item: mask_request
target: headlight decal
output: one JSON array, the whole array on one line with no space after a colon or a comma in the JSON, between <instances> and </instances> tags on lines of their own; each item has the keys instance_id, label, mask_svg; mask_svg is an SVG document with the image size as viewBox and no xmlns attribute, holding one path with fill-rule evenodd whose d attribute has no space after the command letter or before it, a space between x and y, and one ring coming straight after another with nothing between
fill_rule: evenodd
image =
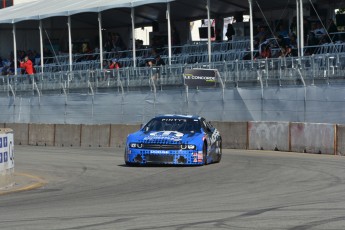
<instances>
[{"instance_id":1,"label":"headlight decal","mask_svg":"<svg viewBox=\"0 0 345 230\"><path fill-rule=\"evenodd\" d=\"M188 145L188 149L191 150L195 150L196 148L196 146L194 145Z\"/></svg>"}]
</instances>

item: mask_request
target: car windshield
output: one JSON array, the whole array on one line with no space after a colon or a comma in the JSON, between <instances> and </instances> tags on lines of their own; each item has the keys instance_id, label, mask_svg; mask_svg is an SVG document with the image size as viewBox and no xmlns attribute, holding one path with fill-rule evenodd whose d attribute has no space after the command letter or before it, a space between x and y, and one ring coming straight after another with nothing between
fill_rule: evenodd
<instances>
[{"instance_id":1,"label":"car windshield","mask_svg":"<svg viewBox=\"0 0 345 230\"><path fill-rule=\"evenodd\" d=\"M200 123L198 119L188 118L166 118L162 117L164 118L155 118L150 121L143 127L143 131L147 132L158 131L175 131L183 133L195 133L200 132L201 128Z\"/></svg>"}]
</instances>

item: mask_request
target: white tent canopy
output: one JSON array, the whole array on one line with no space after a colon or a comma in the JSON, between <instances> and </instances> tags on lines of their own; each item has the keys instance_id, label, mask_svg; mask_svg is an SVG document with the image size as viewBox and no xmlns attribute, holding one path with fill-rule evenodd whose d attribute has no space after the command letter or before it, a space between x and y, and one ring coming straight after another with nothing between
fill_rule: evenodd
<instances>
[{"instance_id":1,"label":"white tent canopy","mask_svg":"<svg viewBox=\"0 0 345 230\"><path fill-rule=\"evenodd\" d=\"M40 0L27 4L21 4L6 8L1 10L0 19L0 23L15 23L27 20L39 20L51 17L62 16L69 16L80 13L93 12L101 12L109 9L120 8L128 8L140 6L149 4L158 3L166 3L174 0L98 0L94 1L86 0Z\"/></svg>"}]
</instances>

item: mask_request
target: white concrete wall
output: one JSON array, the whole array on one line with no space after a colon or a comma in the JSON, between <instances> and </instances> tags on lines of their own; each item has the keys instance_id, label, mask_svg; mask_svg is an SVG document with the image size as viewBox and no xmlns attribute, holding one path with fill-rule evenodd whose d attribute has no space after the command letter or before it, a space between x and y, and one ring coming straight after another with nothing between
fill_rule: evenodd
<instances>
[{"instance_id":1,"label":"white concrete wall","mask_svg":"<svg viewBox=\"0 0 345 230\"><path fill-rule=\"evenodd\" d=\"M14 130L1 128L0 131L0 189L8 187L13 185L14 183L14 140L13 131Z\"/></svg>"}]
</instances>

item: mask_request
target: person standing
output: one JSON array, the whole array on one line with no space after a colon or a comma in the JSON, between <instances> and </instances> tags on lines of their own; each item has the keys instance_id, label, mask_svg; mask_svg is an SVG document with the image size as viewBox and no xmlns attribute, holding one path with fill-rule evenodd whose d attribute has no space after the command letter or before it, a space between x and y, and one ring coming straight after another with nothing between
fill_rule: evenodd
<instances>
[{"instance_id":1,"label":"person standing","mask_svg":"<svg viewBox=\"0 0 345 230\"><path fill-rule=\"evenodd\" d=\"M34 73L34 69L32 61L31 61L27 55L24 57L24 61L21 61L20 64L20 68L24 69L24 73L29 75L33 75Z\"/></svg>"},{"instance_id":2,"label":"person standing","mask_svg":"<svg viewBox=\"0 0 345 230\"><path fill-rule=\"evenodd\" d=\"M117 70L121 68L121 66L117 59L112 59L112 61L110 65L109 64L109 69L116 69Z\"/></svg>"}]
</instances>

